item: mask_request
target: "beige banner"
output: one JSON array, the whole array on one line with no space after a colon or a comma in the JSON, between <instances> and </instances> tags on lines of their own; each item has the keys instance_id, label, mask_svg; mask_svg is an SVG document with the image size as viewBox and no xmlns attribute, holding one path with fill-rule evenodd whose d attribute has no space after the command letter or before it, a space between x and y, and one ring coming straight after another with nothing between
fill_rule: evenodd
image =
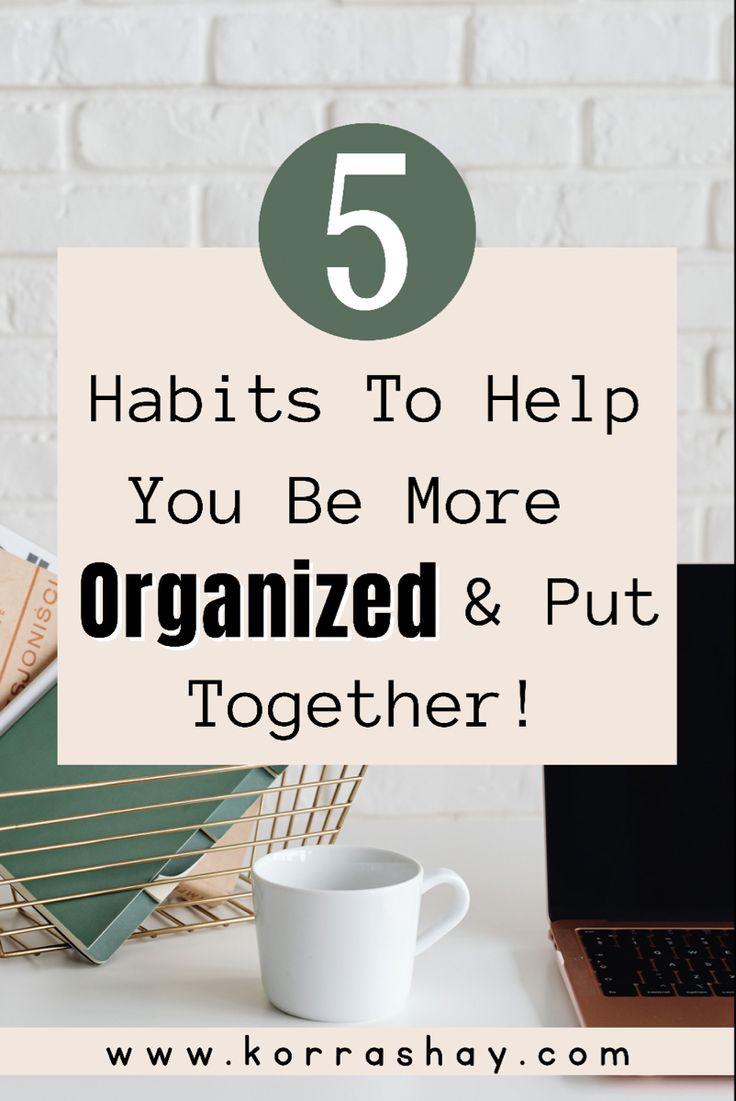
<instances>
[{"instance_id":1,"label":"beige banner","mask_svg":"<svg viewBox=\"0 0 736 1101\"><path fill-rule=\"evenodd\" d=\"M411 1029L313 1027L242 1029L125 1029L106 1027L0 1029L0 1075L109 1075L123 1079L144 1075L316 1076L411 1076L420 1075L471 1076L720 1076L733 1074L733 1035L730 1029L666 1028L593 1029L573 1028L463 1028Z\"/></svg>"},{"instance_id":2,"label":"beige banner","mask_svg":"<svg viewBox=\"0 0 736 1101\"><path fill-rule=\"evenodd\" d=\"M62 763L184 763L364 761L368 763L668 763L675 755L675 366L676 276L673 250L479 250L465 285L446 311L419 331L386 342L345 341L314 330L289 311L265 278L257 250L64 250L60 255L60 557L66 591L60 622L60 752ZM285 578L290 631L301 584L312 585L312 616L339 587L314 587L314 573L344 576L347 589L335 622L351 629L351 638L207 638L205 579L224 572L241 582L242 634L253 604L246 578L275 572ZM116 629L104 640L85 635L80 624L80 576L93 561L110 564L120 596ZM409 638L398 620L401 576L418 574L420 563L437 563L437 637ZM382 638L362 638L355 626L356 578L368 572L384 575L391 590L392 631ZM163 575L196 574L197 638L176 626L177 600ZM302 492L319 482L322 515L316 523L289 524L289 477ZM171 379L201 396L202 412L193 421L170 421ZM126 637L126 615L141 602L136 577L147 575L143 641ZM476 619L498 606L495 623L473 624L469 582L478 577L492 584ZM380 396L376 375L401 378L385 385L388 420L379 420ZM426 504L407 522L412 480ZM95 424L90 417L92 376L98 398L114 396L119 375L119 400L97 401ZM196 399L182 391L178 414L190 416ZM240 523L216 522L229 516L240 491ZM320 418L305 422L304 402L318 405ZM178 635L186 647L163 646L158 637ZM139 492L151 494L146 524ZM228 420L223 419L222 390L229 391ZM548 596L557 601L548 625Z\"/></svg>"}]
</instances>

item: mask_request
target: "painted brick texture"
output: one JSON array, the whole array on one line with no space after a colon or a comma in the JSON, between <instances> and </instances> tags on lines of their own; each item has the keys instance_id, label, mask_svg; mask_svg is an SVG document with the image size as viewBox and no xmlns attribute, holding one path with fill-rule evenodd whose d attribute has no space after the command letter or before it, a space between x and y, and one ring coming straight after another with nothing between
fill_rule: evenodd
<instances>
[{"instance_id":1,"label":"painted brick texture","mask_svg":"<svg viewBox=\"0 0 736 1101\"><path fill-rule=\"evenodd\" d=\"M290 150L327 126L370 119L407 127L437 143L465 174L475 203L481 244L511 246L677 246L680 250L680 558L685 561L733 558L732 458L733 386L733 20L727 0L477 0L0 0L0 518L45 543L55 544L54 250L61 245L235 246L255 243L258 207L270 174ZM459 770L451 783L439 775L423 786L421 810L539 810L539 785L528 770ZM373 808L371 790L401 803L400 770L366 792L364 808Z\"/></svg>"}]
</instances>

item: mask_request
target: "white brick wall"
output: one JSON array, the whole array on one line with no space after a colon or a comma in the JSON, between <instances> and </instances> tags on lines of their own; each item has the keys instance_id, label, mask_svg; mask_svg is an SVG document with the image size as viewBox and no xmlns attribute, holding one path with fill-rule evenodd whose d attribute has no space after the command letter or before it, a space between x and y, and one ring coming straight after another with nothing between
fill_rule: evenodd
<instances>
[{"instance_id":1,"label":"white brick wall","mask_svg":"<svg viewBox=\"0 0 736 1101\"><path fill-rule=\"evenodd\" d=\"M732 557L733 276L732 149L733 16L726 0L291 0L0 0L0 518L48 544L55 543L54 328L54 249L59 245L253 245L260 200L271 172L292 148L329 125L373 119L408 127L438 143L465 174L475 201L481 243L489 245L675 245L682 249L680 291L680 552L682 560L724 560ZM456 770L423 770L414 785L403 770L374 773L363 807L507 812L539 810L538 782L534 770Z\"/></svg>"}]
</instances>

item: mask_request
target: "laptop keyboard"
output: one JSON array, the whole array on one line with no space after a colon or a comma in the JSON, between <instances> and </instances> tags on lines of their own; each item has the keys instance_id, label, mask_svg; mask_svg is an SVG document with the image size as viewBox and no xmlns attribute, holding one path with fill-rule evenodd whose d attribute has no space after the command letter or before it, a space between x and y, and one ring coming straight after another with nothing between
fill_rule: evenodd
<instances>
[{"instance_id":1,"label":"laptop keyboard","mask_svg":"<svg viewBox=\"0 0 736 1101\"><path fill-rule=\"evenodd\" d=\"M578 934L604 994L609 997L645 996L650 997L705 997L709 996L734 997L733 929L579 929Z\"/></svg>"}]
</instances>

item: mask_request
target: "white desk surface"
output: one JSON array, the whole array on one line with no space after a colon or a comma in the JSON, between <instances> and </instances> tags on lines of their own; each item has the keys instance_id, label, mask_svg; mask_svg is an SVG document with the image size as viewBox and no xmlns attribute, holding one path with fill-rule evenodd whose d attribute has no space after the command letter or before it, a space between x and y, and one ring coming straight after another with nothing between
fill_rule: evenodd
<instances>
[{"instance_id":1,"label":"white desk surface","mask_svg":"<svg viewBox=\"0 0 736 1101\"><path fill-rule=\"evenodd\" d=\"M346 824L341 841L398 849L416 857L428 868L437 865L453 867L469 882L472 908L463 925L417 960L411 1003L391 1024L424 1027L475 1025L492 1026L572 1026L577 1023L547 938L542 827L539 818L409 819L374 819L351 817ZM102 1024L140 1026L254 1026L301 1024L270 1007L261 991L253 927L249 925L140 942L123 947L108 964L96 968L66 953L0 962L0 1026L98 1026ZM731 1084L727 1080L570 1078L524 1079L495 1078L493 1092L527 1101L544 1089L545 1098L620 1097L626 1101L696 1101L731 1097ZM380 1093L385 1099L440 1098L448 1083L424 1078L411 1081L350 1079L352 1101ZM305 1082L293 1082L260 1079L257 1088L261 1101L293 1096L306 1101L312 1096ZM208 1089L223 1098L242 1096L242 1082L210 1079ZM488 1081L452 1081L463 1098L487 1097ZM344 1097L345 1080L321 1079L314 1098ZM80 1081L75 1097L98 1096L101 1090ZM178 1079L170 1096L185 1101L188 1096L185 1080ZM165 1098L164 1082L150 1080L150 1097ZM108 1101L121 1095L109 1079L103 1090ZM144 1079L136 1080L136 1099L149 1097Z\"/></svg>"}]
</instances>

